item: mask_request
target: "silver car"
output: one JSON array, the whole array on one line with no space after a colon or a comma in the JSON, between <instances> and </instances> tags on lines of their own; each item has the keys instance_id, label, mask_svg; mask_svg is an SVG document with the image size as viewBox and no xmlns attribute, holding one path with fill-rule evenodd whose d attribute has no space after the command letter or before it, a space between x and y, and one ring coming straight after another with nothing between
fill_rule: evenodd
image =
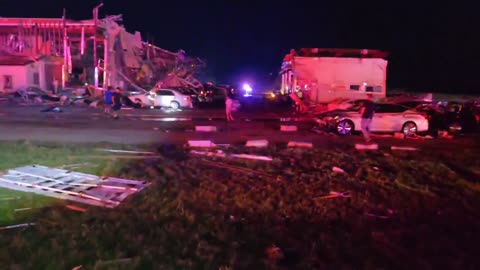
<instances>
[{"instance_id":1,"label":"silver car","mask_svg":"<svg viewBox=\"0 0 480 270\"><path fill-rule=\"evenodd\" d=\"M130 100L135 103L143 103L144 106L165 107L169 107L173 109L188 108L193 108L192 95L188 90L183 91L179 90L167 89L162 89L154 88L149 92L142 94L133 95L129 96Z\"/></svg>"}]
</instances>

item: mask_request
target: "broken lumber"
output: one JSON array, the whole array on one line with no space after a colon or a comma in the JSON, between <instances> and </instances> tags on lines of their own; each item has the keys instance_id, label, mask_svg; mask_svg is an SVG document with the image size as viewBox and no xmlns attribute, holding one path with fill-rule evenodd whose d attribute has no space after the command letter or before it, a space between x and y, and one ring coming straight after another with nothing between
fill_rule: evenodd
<instances>
[{"instance_id":1,"label":"broken lumber","mask_svg":"<svg viewBox=\"0 0 480 270\"><path fill-rule=\"evenodd\" d=\"M309 148L313 148L313 144L310 142L304 142L290 141L287 146L288 147L296 147Z\"/></svg>"},{"instance_id":2,"label":"broken lumber","mask_svg":"<svg viewBox=\"0 0 480 270\"><path fill-rule=\"evenodd\" d=\"M262 140L248 140L246 143L246 147L267 147L269 143L269 141L265 139L260 139Z\"/></svg>"},{"instance_id":3,"label":"broken lumber","mask_svg":"<svg viewBox=\"0 0 480 270\"><path fill-rule=\"evenodd\" d=\"M188 142L188 146L193 147L198 147L209 148L216 147L216 144L214 143L210 140L189 140Z\"/></svg>"}]
</instances>

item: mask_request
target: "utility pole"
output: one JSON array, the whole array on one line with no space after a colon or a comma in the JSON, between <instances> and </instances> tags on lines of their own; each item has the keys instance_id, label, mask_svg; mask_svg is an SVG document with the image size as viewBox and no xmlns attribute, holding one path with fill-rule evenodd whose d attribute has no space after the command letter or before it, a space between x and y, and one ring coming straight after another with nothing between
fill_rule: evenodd
<instances>
[{"instance_id":1,"label":"utility pole","mask_svg":"<svg viewBox=\"0 0 480 270\"><path fill-rule=\"evenodd\" d=\"M96 90L98 87L98 81L99 75L97 53L97 36L98 16L98 10L103 6L103 2L93 9L94 26L93 51L94 55L93 59L94 63L94 84Z\"/></svg>"},{"instance_id":2,"label":"utility pole","mask_svg":"<svg viewBox=\"0 0 480 270\"><path fill-rule=\"evenodd\" d=\"M69 71L69 59L67 35L66 20L66 10L64 7L63 12L63 55L64 61L62 77L62 88L63 90L66 86L66 82L68 81ZM58 89L54 89L54 93L56 94L58 90ZM55 85L55 88L59 87Z\"/></svg>"}]
</instances>

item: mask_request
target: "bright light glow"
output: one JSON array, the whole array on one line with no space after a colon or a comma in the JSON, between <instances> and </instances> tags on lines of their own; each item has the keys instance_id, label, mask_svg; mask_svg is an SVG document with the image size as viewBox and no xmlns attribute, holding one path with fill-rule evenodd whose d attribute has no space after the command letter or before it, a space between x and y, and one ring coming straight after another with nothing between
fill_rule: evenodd
<instances>
[{"instance_id":1,"label":"bright light glow","mask_svg":"<svg viewBox=\"0 0 480 270\"><path fill-rule=\"evenodd\" d=\"M249 84L245 83L243 86L243 90L248 93L251 93L252 92L252 88Z\"/></svg>"},{"instance_id":2,"label":"bright light glow","mask_svg":"<svg viewBox=\"0 0 480 270\"><path fill-rule=\"evenodd\" d=\"M364 84L366 87L367 83L368 82L363 82L363 86Z\"/></svg>"},{"instance_id":3,"label":"bright light glow","mask_svg":"<svg viewBox=\"0 0 480 270\"><path fill-rule=\"evenodd\" d=\"M275 94L273 93L271 93L271 97L275 97Z\"/></svg>"}]
</instances>

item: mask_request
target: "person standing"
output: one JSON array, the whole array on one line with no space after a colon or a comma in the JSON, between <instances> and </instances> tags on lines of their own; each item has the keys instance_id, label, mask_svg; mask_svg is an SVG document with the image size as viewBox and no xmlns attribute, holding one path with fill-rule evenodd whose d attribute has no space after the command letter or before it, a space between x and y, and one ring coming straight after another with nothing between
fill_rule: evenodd
<instances>
[{"instance_id":1,"label":"person standing","mask_svg":"<svg viewBox=\"0 0 480 270\"><path fill-rule=\"evenodd\" d=\"M371 141L370 134L370 126L374 113L375 109L375 105L371 98L373 98L372 94L367 94L367 99L364 101L360 110L361 118L361 128L364 138L366 142L370 142Z\"/></svg>"},{"instance_id":2,"label":"person standing","mask_svg":"<svg viewBox=\"0 0 480 270\"><path fill-rule=\"evenodd\" d=\"M58 92L59 85L59 81L56 79L55 78L52 84L53 86L53 94L57 94Z\"/></svg>"},{"instance_id":3,"label":"person standing","mask_svg":"<svg viewBox=\"0 0 480 270\"><path fill-rule=\"evenodd\" d=\"M227 90L225 105L226 105L226 114L227 122L235 121L232 115L232 112L234 104L234 98L233 89L231 90Z\"/></svg>"},{"instance_id":4,"label":"person standing","mask_svg":"<svg viewBox=\"0 0 480 270\"><path fill-rule=\"evenodd\" d=\"M104 108L105 106L104 112L107 114L112 114L112 109L113 101L112 97L114 93L113 89L110 85L105 92L104 100L105 104Z\"/></svg>"},{"instance_id":5,"label":"person standing","mask_svg":"<svg viewBox=\"0 0 480 270\"><path fill-rule=\"evenodd\" d=\"M122 106L121 99L121 91L120 87L116 87L115 91L112 96L112 103L113 115L114 119L119 119L119 112Z\"/></svg>"}]
</instances>

